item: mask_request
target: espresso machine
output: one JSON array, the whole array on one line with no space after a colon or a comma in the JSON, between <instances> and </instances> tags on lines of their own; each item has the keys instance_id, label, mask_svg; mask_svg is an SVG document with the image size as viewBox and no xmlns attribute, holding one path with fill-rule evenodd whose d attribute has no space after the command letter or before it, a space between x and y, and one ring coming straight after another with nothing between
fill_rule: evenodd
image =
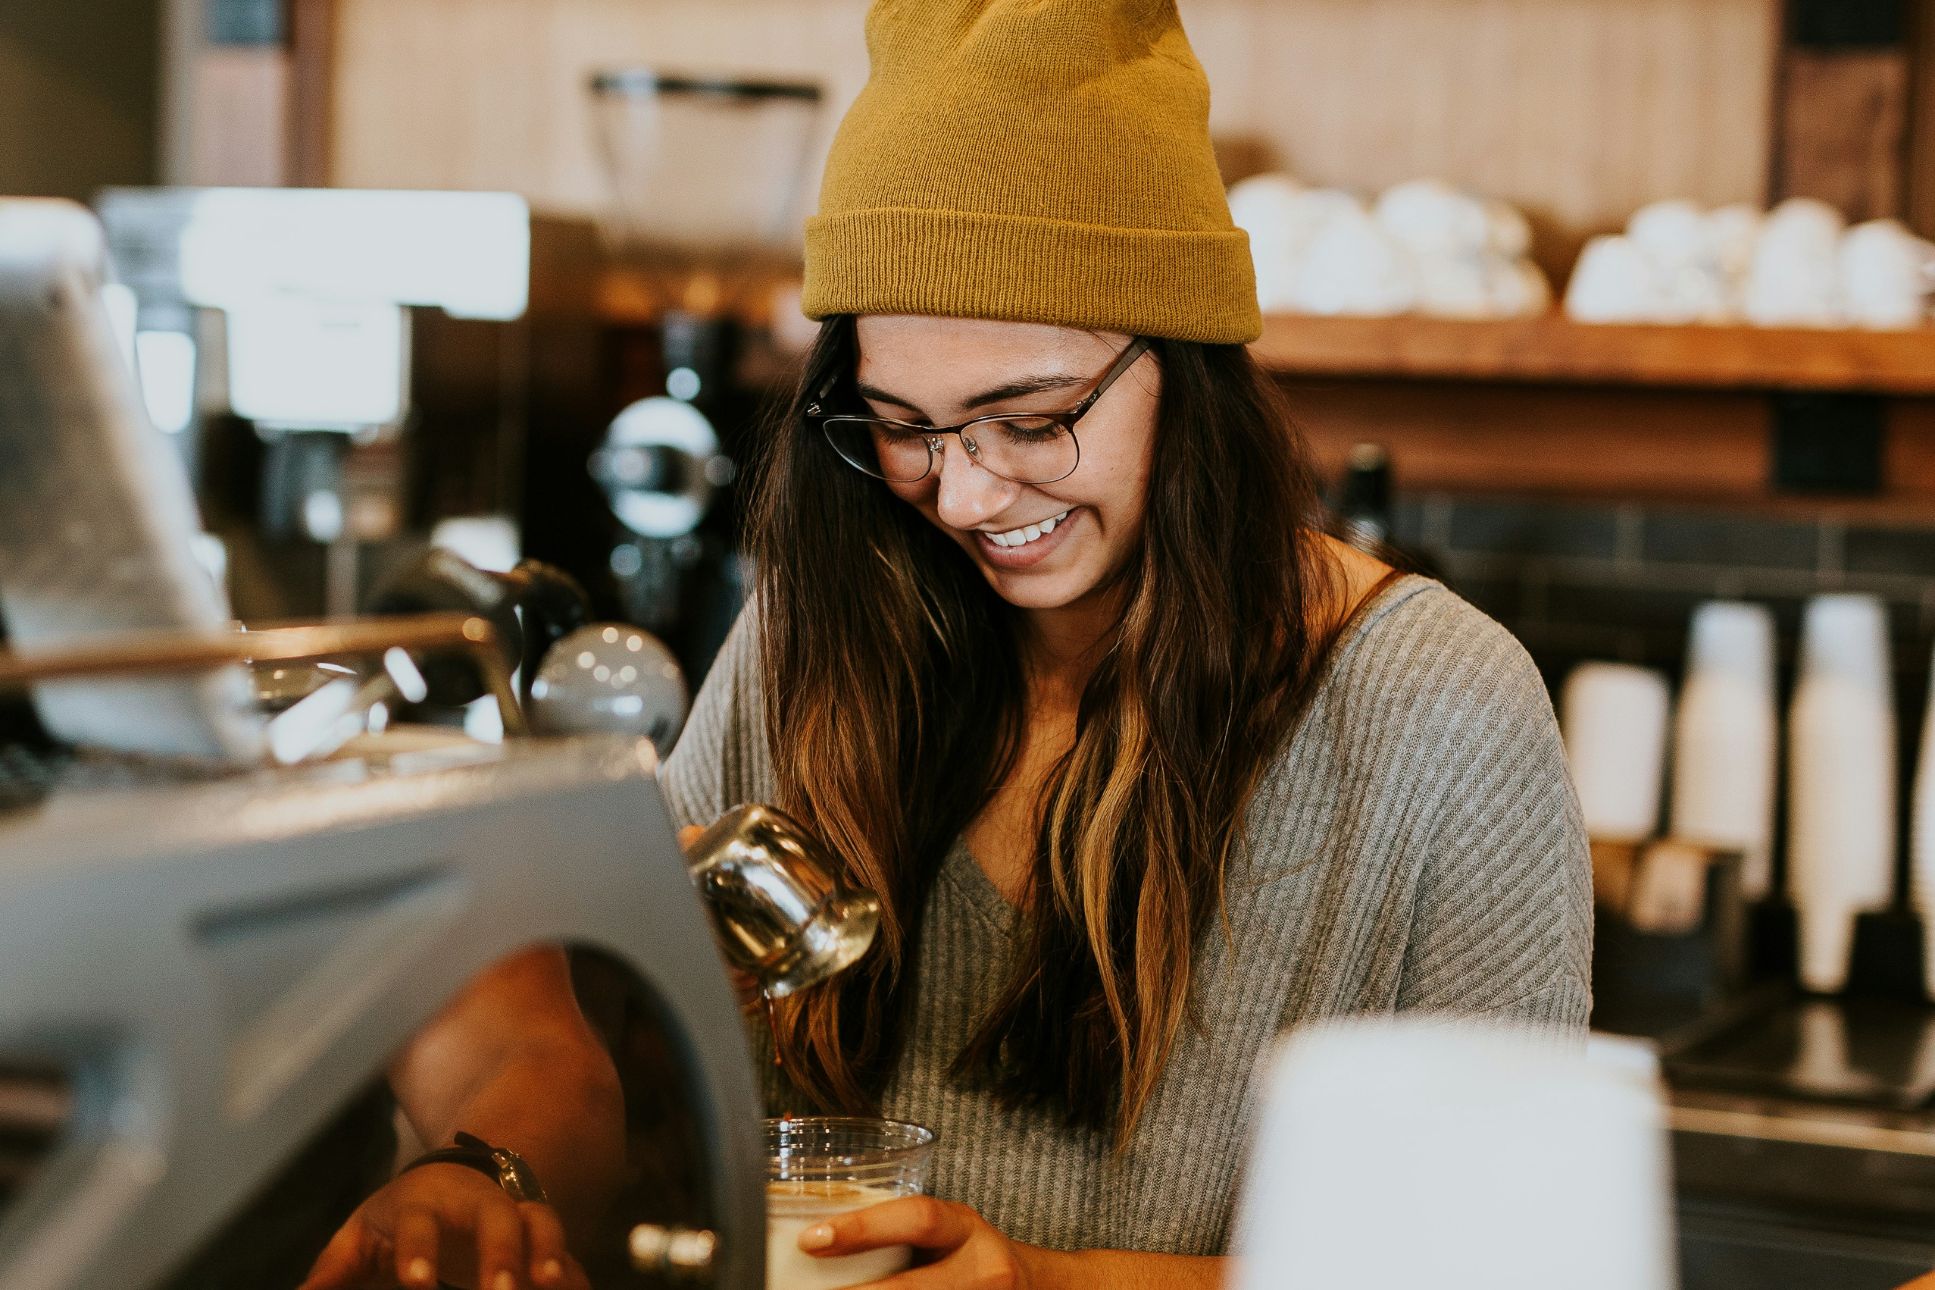
<instances>
[{"instance_id":1,"label":"espresso machine","mask_svg":"<svg viewBox=\"0 0 1935 1290\"><path fill-rule=\"evenodd\" d=\"M668 1149L688 1190L669 1197L634 1177L601 1228L573 1252L600 1286L706 1285L753 1290L763 1285L765 1172L753 1059L721 956L777 997L824 979L864 954L876 930L877 902L839 881L837 864L792 822L766 806L739 807L683 852L657 785L653 744L624 734L511 738L491 746L445 731L395 727L336 745L325 757L277 769L143 761L0 746L0 1041L0 1282L13 1290L254 1290L263 1265L295 1278L318 1249L305 1177L368 1149L348 1132L399 1050L480 972L535 945L569 950L583 1003L626 1081L628 1166L664 1178ZM447 615L219 637L151 638L62 658L0 655L0 686L229 662L409 653L473 643L480 667L495 664L481 620ZM378 1186L394 1163L379 1158L369 1178Z\"/></svg>"},{"instance_id":2,"label":"espresso machine","mask_svg":"<svg viewBox=\"0 0 1935 1290\"><path fill-rule=\"evenodd\" d=\"M410 1157L385 1077L400 1051L482 972L535 946L568 951L580 1007L625 1084L625 1179L605 1218L571 1250L599 1286L698 1284L753 1290L763 1284L765 1174L753 1064L726 963L777 997L843 969L871 943L878 905L840 882L841 865L777 811L746 805L682 851L657 781L658 754L682 720L687 696L671 657L637 629L537 613L560 589L543 568L422 570L393 617L240 630L219 587L186 553L199 526L186 472L149 416L100 300L106 248L91 216L69 203L0 200L0 594L11 634L0 655L0 1055L0 1284L12 1290L247 1290L294 1283L353 1207ZM414 705L469 702L474 691L499 709L498 742L395 719ZM531 656L520 688L498 636L514 634ZM452 587L456 612L427 600Z\"/></svg>"},{"instance_id":3,"label":"espresso machine","mask_svg":"<svg viewBox=\"0 0 1935 1290\"><path fill-rule=\"evenodd\" d=\"M655 325L620 338L620 366L633 374L628 399L587 464L615 519L608 563L625 615L668 641L695 680L703 676L740 606L747 577L741 561L738 483L762 406L761 392L740 376L748 339L771 306L773 287L797 274L804 198L821 120L821 90L813 83L678 74L637 68L600 72L590 84L598 142L613 196L602 225L618 292Z\"/></svg>"},{"instance_id":4,"label":"espresso machine","mask_svg":"<svg viewBox=\"0 0 1935 1290\"><path fill-rule=\"evenodd\" d=\"M523 317L527 307L531 253L530 212L523 199L506 193L168 188L107 190L97 202L117 273L136 300L133 346L149 417L176 444L200 498L229 540L250 543L283 588L309 585L308 554L321 555L315 593L285 596L277 616L354 613L371 553L408 536L411 460L425 449L413 441L413 310L436 310L453 319L503 323Z\"/></svg>"}]
</instances>

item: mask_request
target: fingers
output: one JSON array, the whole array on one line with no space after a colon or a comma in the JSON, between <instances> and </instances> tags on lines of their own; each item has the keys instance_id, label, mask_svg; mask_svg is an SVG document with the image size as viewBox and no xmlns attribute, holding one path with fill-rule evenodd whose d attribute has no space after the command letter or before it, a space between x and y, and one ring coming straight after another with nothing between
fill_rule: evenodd
<instances>
[{"instance_id":1,"label":"fingers","mask_svg":"<svg viewBox=\"0 0 1935 1290\"><path fill-rule=\"evenodd\" d=\"M806 1229L798 1239L801 1250L823 1256L848 1254L885 1246L906 1245L929 1251L954 1249L968 1241L979 1218L968 1208L921 1195L883 1203L849 1213Z\"/></svg>"},{"instance_id":2,"label":"fingers","mask_svg":"<svg viewBox=\"0 0 1935 1290\"><path fill-rule=\"evenodd\" d=\"M526 1203L519 1206L531 1283L543 1290L563 1290L571 1284L567 1270L573 1263L567 1251L565 1234L560 1218L548 1205Z\"/></svg>"},{"instance_id":3,"label":"fingers","mask_svg":"<svg viewBox=\"0 0 1935 1290\"><path fill-rule=\"evenodd\" d=\"M704 827L699 825L690 825L679 829L677 839L681 849L689 850L705 832Z\"/></svg>"},{"instance_id":4,"label":"fingers","mask_svg":"<svg viewBox=\"0 0 1935 1290\"><path fill-rule=\"evenodd\" d=\"M427 1209L412 1207L401 1212L397 1219L395 1237L395 1275L399 1285L414 1290L432 1290L438 1282L438 1257L439 1225L433 1213Z\"/></svg>"},{"instance_id":5,"label":"fingers","mask_svg":"<svg viewBox=\"0 0 1935 1290\"><path fill-rule=\"evenodd\" d=\"M852 1287L852 1290L960 1290L965 1283L962 1279L962 1271L951 1264L937 1263L904 1271L887 1278Z\"/></svg>"},{"instance_id":6,"label":"fingers","mask_svg":"<svg viewBox=\"0 0 1935 1290\"><path fill-rule=\"evenodd\" d=\"M528 1290L525 1225L520 1209L505 1198L504 1203L485 1204L478 1207L475 1220L475 1243L480 1290Z\"/></svg>"},{"instance_id":7,"label":"fingers","mask_svg":"<svg viewBox=\"0 0 1935 1290\"><path fill-rule=\"evenodd\" d=\"M374 1274L376 1261L367 1230L359 1220L351 1219L331 1240L319 1256L299 1290L340 1290L360 1284Z\"/></svg>"}]
</instances>

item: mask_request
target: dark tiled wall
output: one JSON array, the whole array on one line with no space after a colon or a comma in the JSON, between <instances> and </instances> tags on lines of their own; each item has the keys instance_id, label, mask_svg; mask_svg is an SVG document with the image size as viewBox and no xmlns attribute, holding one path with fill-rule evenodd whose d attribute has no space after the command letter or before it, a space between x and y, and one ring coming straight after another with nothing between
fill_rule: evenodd
<instances>
[{"instance_id":1,"label":"dark tiled wall","mask_svg":"<svg viewBox=\"0 0 1935 1290\"><path fill-rule=\"evenodd\" d=\"M1587 658L1614 659L1665 668L1677 675L1683 661L1686 627L1694 607L1708 598L1742 598L1769 604L1779 623L1783 672L1791 672L1806 598L1822 592L1847 591L1879 594L1890 606L1898 687L1907 727L1919 730L1935 642L1935 515L1926 526L1863 526L1832 520L1786 520L1722 510L1631 504L1618 505L1419 494L1399 498L1395 517L1397 542L1435 561L1449 585L1515 631L1556 684L1573 663Z\"/></svg>"}]
</instances>

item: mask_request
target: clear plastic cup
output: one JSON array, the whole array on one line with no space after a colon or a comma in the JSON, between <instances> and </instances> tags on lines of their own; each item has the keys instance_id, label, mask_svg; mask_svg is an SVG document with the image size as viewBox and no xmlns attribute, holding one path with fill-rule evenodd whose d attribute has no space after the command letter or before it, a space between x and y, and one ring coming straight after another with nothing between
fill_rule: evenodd
<instances>
[{"instance_id":1,"label":"clear plastic cup","mask_svg":"<svg viewBox=\"0 0 1935 1290\"><path fill-rule=\"evenodd\" d=\"M807 1228L842 1214L924 1191L935 1135L919 1125L866 1117L791 1117L764 1121L768 1169L768 1228L766 1290L839 1290L886 1277L906 1268L911 1260L911 1247L899 1246L822 1259L801 1251L797 1239Z\"/></svg>"}]
</instances>

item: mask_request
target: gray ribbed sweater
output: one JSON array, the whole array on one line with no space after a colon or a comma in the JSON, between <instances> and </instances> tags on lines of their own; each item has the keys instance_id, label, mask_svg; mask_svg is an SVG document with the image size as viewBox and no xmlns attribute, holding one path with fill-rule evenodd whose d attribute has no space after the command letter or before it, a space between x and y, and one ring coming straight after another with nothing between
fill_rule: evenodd
<instances>
[{"instance_id":1,"label":"gray ribbed sweater","mask_svg":"<svg viewBox=\"0 0 1935 1290\"><path fill-rule=\"evenodd\" d=\"M939 1134L931 1190L974 1206L1010 1237L1048 1246L1213 1254L1225 1251L1251 1115L1251 1074L1280 1030L1329 1017L1417 1010L1495 1017L1582 1032L1588 1012L1591 921L1588 853L1548 697L1526 653L1505 630L1432 581L1411 576L1391 583L1361 611L1337 647L1298 729L1265 776L1247 815L1244 853L1229 885L1230 940L1217 927L1198 951L1200 1027L1181 1032L1165 1076L1126 1153L1041 1115L1012 1112L947 1077L1009 949L1014 912L958 841L946 857L922 918L914 1030L884 1098L886 1114L928 1125ZM736 803L769 799L774 785L762 725L756 643L743 618L703 687L689 725L659 777L678 823L705 823Z\"/></svg>"}]
</instances>

